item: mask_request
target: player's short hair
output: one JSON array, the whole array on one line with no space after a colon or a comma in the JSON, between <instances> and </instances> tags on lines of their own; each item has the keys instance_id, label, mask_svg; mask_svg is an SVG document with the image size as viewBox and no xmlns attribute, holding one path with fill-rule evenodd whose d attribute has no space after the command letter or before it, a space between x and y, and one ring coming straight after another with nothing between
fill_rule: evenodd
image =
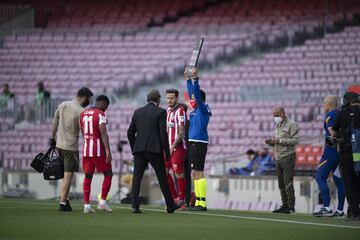
<instances>
[{"instance_id":1,"label":"player's short hair","mask_svg":"<svg viewBox=\"0 0 360 240\"><path fill-rule=\"evenodd\" d=\"M167 91L166 89L166 94L175 94L175 97L178 97L179 95L179 91L175 89L168 89Z\"/></svg>"},{"instance_id":2,"label":"player's short hair","mask_svg":"<svg viewBox=\"0 0 360 240\"><path fill-rule=\"evenodd\" d=\"M96 98L96 102L102 102L100 101L106 102L107 105L111 104L110 103L109 98L105 95L100 95Z\"/></svg>"},{"instance_id":3,"label":"player's short hair","mask_svg":"<svg viewBox=\"0 0 360 240\"><path fill-rule=\"evenodd\" d=\"M147 96L147 101L149 102L151 101L156 102L160 102L160 98L161 98L160 92L156 89L154 89L150 91Z\"/></svg>"},{"instance_id":4,"label":"player's short hair","mask_svg":"<svg viewBox=\"0 0 360 240\"><path fill-rule=\"evenodd\" d=\"M9 88L9 84L5 83L4 82L3 87Z\"/></svg>"},{"instance_id":5,"label":"player's short hair","mask_svg":"<svg viewBox=\"0 0 360 240\"><path fill-rule=\"evenodd\" d=\"M200 96L202 101L205 102L206 100L206 95L205 90L204 92L201 88L200 91Z\"/></svg>"},{"instance_id":6,"label":"player's short hair","mask_svg":"<svg viewBox=\"0 0 360 240\"><path fill-rule=\"evenodd\" d=\"M253 149L249 149L246 151L246 155L251 155L255 154L255 151Z\"/></svg>"},{"instance_id":7,"label":"player's short hair","mask_svg":"<svg viewBox=\"0 0 360 240\"><path fill-rule=\"evenodd\" d=\"M88 88L86 87L82 87L82 88L78 90L77 96L80 97L92 97L93 95L92 91Z\"/></svg>"}]
</instances>

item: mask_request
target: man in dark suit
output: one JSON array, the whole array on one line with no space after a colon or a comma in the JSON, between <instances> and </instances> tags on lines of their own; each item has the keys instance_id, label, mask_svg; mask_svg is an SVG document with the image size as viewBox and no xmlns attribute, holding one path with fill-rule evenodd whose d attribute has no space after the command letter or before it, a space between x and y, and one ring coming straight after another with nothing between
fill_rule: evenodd
<instances>
[{"instance_id":1,"label":"man in dark suit","mask_svg":"<svg viewBox=\"0 0 360 240\"><path fill-rule=\"evenodd\" d=\"M132 187L132 201L133 213L143 213L139 208L139 197L141 181L145 170L149 162L155 170L160 186L160 187L165 199L168 213L172 213L179 208L174 202L167 182L164 158L164 153L167 161L170 160L170 153L168 140L168 136L166 130L166 120L167 114L165 110L159 107L161 96L158 90L151 90L147 96L148 104L143 107L136 110L133 115L127 134L134 158L134 175Z\"/></svg>"}]
</instances>

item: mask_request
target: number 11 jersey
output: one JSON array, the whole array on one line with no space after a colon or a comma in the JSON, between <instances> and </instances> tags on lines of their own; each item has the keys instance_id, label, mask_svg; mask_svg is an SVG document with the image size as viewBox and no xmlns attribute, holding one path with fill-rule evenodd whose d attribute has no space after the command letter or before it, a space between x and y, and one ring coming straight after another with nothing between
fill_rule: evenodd
<instances>
[{"instance_id":1,"label":"number 11 jersey","mask_svg":"<svg viewBox=\"0 0 360 240\"><path fill-rule=\"evenodd\" d=\"M97 108L90 108L80 114L80 125L82 133L84 139L83 152L83 157L106 157L105 148L101 138L101 133L99 128L100 124L107 124L107 119L105 113L101 110Z\"/></svg>"}]
</instances>

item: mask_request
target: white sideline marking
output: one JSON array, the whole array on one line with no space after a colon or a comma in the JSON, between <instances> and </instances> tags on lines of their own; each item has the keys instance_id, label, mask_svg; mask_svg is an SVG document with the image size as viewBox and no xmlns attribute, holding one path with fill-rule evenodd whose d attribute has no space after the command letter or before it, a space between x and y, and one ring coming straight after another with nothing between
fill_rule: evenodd
<instances>
[{"instance_id":1,"label":"white sideline marking","mask_svg":"<svg viewBox=\"0 0 360 240\"><path fill-rule=\"evenodd\" d=\"M287 220L275 219L271 218L251 217L234 215L218 214L214 213L214 214L209 213L197 212L196 213L183 211L177 211L176 214L198 215L214 217L218 217L235 219L239 219L254 220L263 221L274 222L289 223L294 224L309 225L325 227L343 228L352 229L360 229L360 226L339 225L335 224L320 223L299 221ZM56 206L56 204L39 202L25 202L27 201L13 202L12 200L12 203L18 203L44 205L52 205ZM165 210L160 209L146 208L142 208L142 210L157 212L164 212L165 214ZM0 206L0 209L20 209L25 207L12 207ZM131 210L131 207L112 206L112 208Z\"/></svg>"},{"instance_id":2,"label":"white sideline marking","mask_svg":"<svg viewBox=\"0 0 360 240\"><path fill-rule=\"evenodd\" d=\"M217 213L214 214L198 212L195 213L182 211L177 211L176 213L191 215L199 215L217 217L229 218L238 219L257 220L262 221L276 222L289 223L306 225L310 225L328 227L348 228L353 229L360 229L360 226L349 226L345 225L329 224L324 223L306 222L302 221L284 220L268 218L250 217L234 215L216 214ZM143 208L141 209L146 210L160 212L164 212L164 210L155 209L147 208ZM130 208L122 207L113 207L115 208L128 209Z\"/></svg>"}]
</instances>

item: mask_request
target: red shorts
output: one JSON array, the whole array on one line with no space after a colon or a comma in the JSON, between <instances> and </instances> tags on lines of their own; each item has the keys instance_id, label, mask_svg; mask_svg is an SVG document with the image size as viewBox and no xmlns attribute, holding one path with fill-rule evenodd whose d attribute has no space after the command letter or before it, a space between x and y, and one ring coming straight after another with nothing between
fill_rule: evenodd
<instances>
[{"instance_id":1,"label":"red shorts","mask_svg":"<svg viewBox=\"0 0 360 240\"><path fill-rule=\"evenodd\" d=\"M83 167L83 171L86 173L94 173L95 167L96 167L97 172L103 172L107 171L112 170L112 166L111 163L106 163L106 157L83 157L83 162L82 160Z\"/></svg>"},{"instance_id":2,"label":"red shorts","mask_svg":"<svg viewBox=\"0 0 360 240\"><path fill-rule=\"evenodd\" d=\"M166 161L165 163L165 167L168 169L172 169L173 170L175 174L180 174L184 173L184 166L186 154L186 150L182 148L176 148L172 154L171 159L170 161Z\"/></svg>"}]
</instances>

